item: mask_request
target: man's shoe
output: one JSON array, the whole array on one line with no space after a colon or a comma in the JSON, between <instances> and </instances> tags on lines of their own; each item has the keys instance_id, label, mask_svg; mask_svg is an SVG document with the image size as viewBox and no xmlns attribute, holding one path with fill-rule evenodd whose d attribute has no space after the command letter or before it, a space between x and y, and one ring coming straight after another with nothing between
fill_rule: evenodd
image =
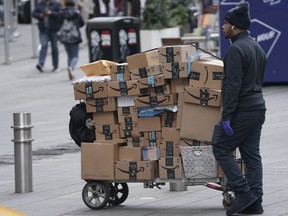
<instances>
[{"instance_id":1,"label":"man's shoe","mask_svg":"<svg viewBox=\"0 0 288 216\"><path fill-rule=\"evenodd\" d=\"M58 68L54 68L53 67L52 72L60 72L60 69Z\"/></svg>"},{"instance_id":2,"label":"man's shoe","mask_svg":"<svg viewBox=\"0 0 288 216\"><path fill-rule=\"evenodd\" d=\"M226 215L228 216L232 216L237 215L254 203L258 199L250 190L249 192L238 194L236 194L236 197L231 207L226 211Z\"/></svg>"},{"instance_id":3,"label":"man's shoe","mask_svg":"<svg viewBox=\"0 0 288 216\"><path fill-rule=\"evenodd\" d=\"M68 73L68 76L69 80L73 80L74 78L74 74L73 76L72 69L70 68L67 69Z\"/></svg>"},{"instance_id":4,"label":"man's shoe","mask_svg":"<svg viewBox=\"0 0 288 216\"><path fill-rule=\"evenodd\" d=\"M243 214L262 214L264 211L262 205L262 201L258 198L256 202L255 202L251 205L242 211L240 212Z\"/></svg>"},{"instance_id":5,"label":"man's shoe","mask_svg":"<svg viewBox=\"0 0 288 216\"><path fill-rule=\"evenodd\" d=\"M37 64L36 67L37 68L39 72L45 72L43 70L43 66L39 64Z\"/></svg>"}]
</instances>

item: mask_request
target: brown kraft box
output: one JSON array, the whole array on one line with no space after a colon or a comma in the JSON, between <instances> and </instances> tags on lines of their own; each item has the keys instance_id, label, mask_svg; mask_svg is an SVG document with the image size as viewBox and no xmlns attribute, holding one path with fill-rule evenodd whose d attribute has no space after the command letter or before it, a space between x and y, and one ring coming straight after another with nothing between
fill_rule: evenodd
<instances>
[{"instance_id":1,"label":"brown kraft box","mask_svg":"<svg viewBox=\"0 0 288 216\"><path fill-rule=\"evenodd\" d=\"M133 147L125 146L121 146L119 149L119 160L122 161L141 161L142 159L142 147Z\"/></svg>"},{"instance_id":2,"label":"brown kraft box","mask_svg":"<svg viewBox=\"0 0 288 216\"><path fill-rule=\"evenodd\" d=\"M163 73L165 79L172 79L183 78L187 78L189 77L188 64L187 62L173 62L171 63L163 63L161 69Z\"/></svg>"},{"instance_id":3,"label":"brown kraft box","mask_svg":"<svg viewBox=\"0 0 288 216\"><path fill-rule=\"evenodd\" d=\"M110 111L106 112L96 112L92 113L93 117L93 119L94 123L99 125L108 124L116 124L118 123L117 112L115 111Z\"/></svg>"},{"instance_id":4,"label":"brown kraft box","mask_svg":"<svg viewBox=\"0 0 288 216\"><path fill-rule=\"evenodd\" d=\"M158 164L156 160L152 161L116 161L115 164L115 179L118 180L147 180L154 179L158 177Z\"/></svg>"},{"instance_id":5,"label":"brown kraft box","mask_svg":"<svg viewBox=\"0 0 288 216\"><path fill-rule=\"evenodd\" d=\"M76 83L74 86L74 96L75 100L85 100L89 98L107 98L107 86L106 82L90 82L86 83Z\"/></svg>"},{"instance_id":6,"label":"brown kraft box","mask_svg":"<svg viewBox=\"0 0 288 216\"><path fill-rule=\"evenodd\" d=\"M182 168L181 157L160 157L159 164L159 178L162 179L179 179L183 178L182 172Z\"/></svg>"},{"instance_id":7,"label":"brown kraft box","mask_svg":"<svg viewBox=\"0 0 288 216\"><path fill-rule=\"evenodd\" d=\"M117 105L116 98L110 97L109 98L105 98L91 99L87 99L86 102L86 111L87 113L100 112L116 111L117 109Z\"/></svg>"},{"instance_id":8,"label":"brown kraft box","mask_svg":"<svg viewBox=\"0 0 288 216\"><path fill-rule=\"evenodd\" d=\"M165 95L141 96L135 98L135 106L138 107L151 107L169 105L177 104L177 94L168 94L170 95Z\"/></svg>"},{"instance_id":9,"label":"brown kraft box","mask_svg":"<svg viewBox=\"0 0 288 216\"><path fill-rule=\"evenodd\" d=\"M95 127L95 131L96 141L107 140L119 139L120 138L119 131L119 125L116 124L112 125L107 124L99 125L96 124Z\"/></svg>"},{"instance_id":10,"label":"brown kraft box","mask_svg":"<svg viewBox=\"0 0 288 216\"><path fill-rule=\"evenodd\" d=\"M169 83L168 82L168 81L164 79L164 75L162 74L160 75L154 76L150 76L146 78L141 78L138 80L139 88L139 89L143 89L152 87L163 86Z\"/></svg>"},{"instance_id":11,"label":"brown kraft box","mask_svg":"<svg viewBox=\"0 0 288 216\"><path fill-rule=\"evenodd\" d=\"M191 69L189 82L189 86L199 87L203 87L221 90L222 80L224 73L223 62L220 60L197 60L199 61L192 62L191 65Z\"/></svg>"},{"instance_id":12,"label":"brown kraft box","mask_svg":"<svg viewBox=\"0 0 288 216\"><path fill-rule=\"evenodd\" d=\"M120 159L118 153L120 144L114 141L104 143L99 142L89 143L81 143L81 178L87 180L114 180L114 162Z\"/></svg>"},{"instance_id":13,"label":"brown kraft box","mask_svg":"<svg viewBox=\"0 0 288 216\"><path fill-rule=\"evenodd\" d=\"M159 64L159 60L158 51L156 48L155 50L144 52L143 52L128 56L126 58L128 65L129 71L136 69L142 68Z\"/></svg>"},{"instance_id":14,"label":"brown kraft box","mask_svg":"<svg viewBox=\"0 0 288 216\"><path fill-rule=\"evenodd\" d=\"M118 119L119 123L133 122L137 122L138 120L138 112L136 107L132 106L128 107L121 107L117 109Z\"/></svg>"},{"instance_id":15,"label":"brown kraft box","mask_svg":"<svg viewBox=\"0 0 288 216\"><path fill-rule=\"evenodd\" d=\"M110 76L111 76L111 80L116 81L124 81L131 80L130 76L130 72L128 66L128 64L126 63L120 63L116 65L112 65L111 67L111 71Z\"/></svg>"},{"instance_id":16,"label":"brown kraft box","mask_svg":"<svg viewBox=\"0 0 288 216\"><path fill-rule=\"evenodd\" d=\"M221 90L219 90L204 88L195 87L187 86L189 87L185 87L184 98L184 102L193 103L203 105L220 107L222 105L221 100Z\"/></svg>"},{"instance_id":17,"label":"brown kraft box","mask_svg":"<svg viewBox=\"0 0 288 216\"><path fill-rule=\"evenodd\" d=\"M196 52L196 48L190 45L177 45L173 46L165 46L161 47L158 49L159 57L159 63L164 63L179 62L183 62L188 61L188 56Z\"/></svg>"},{"instance_id":18,"label":"brown kraft box","mask_svg":"<svg viewBox=\"0 0 288 216\"><path fill-rule=\"evenodd\" d=\"M112 97L127 96L136 96L140 94L138 83L136 80L130 80L126 81L108 81L107 84L108 97Z\"/></svg>"},{"instance_id":19,"label":"brown kraft box","mask_svg":"<svg viewBox=\"0 0 288 216\"><path fill-rule=\"evenodd\" d=\"M130 76L132 80L137 80L141 78L146 78L150 76L155 76L163 74L161 69L161 65L160 64L156 64L158 65L155 65L139 68L132 70L130 70Z\"/></svg>"},{"instance_id":20,"label":"brown kraft box","mask_svg":"<svg viewBox=\"0 0 288 216\"><path fill-rule=\"evenodd\" d=\"M180 131L180 138L191 139L197 140L205 142L211 142L212 136L214 129L215 124L220 120L221 116L221 108L219 107L206 106L190 103L186 103L186 101L183 105L182 116Z\"/></svg>"},{"instance_id":21,"label":"brown kraft box","mask_svg":"<svg viewBox=\"0 0 288 216\"><path fill-rule=\"evenodd\" d=\"M160 156L163 157L171 156L174 157L180 157L180 152L179 145L180 145L178 141L167 141L163 140L160 145Z\"/></svg>"}]
</instances>

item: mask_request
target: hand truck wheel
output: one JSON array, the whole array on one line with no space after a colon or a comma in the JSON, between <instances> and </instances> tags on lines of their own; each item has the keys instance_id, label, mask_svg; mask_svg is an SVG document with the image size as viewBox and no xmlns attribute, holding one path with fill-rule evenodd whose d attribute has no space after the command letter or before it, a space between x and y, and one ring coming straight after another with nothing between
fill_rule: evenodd
<instances>
[{"instance_id":1,"label":"hand truck wheel","mask_svg":"<svg viewBox=\"0 0 288 216\"><path fill-rule=\"evenodd\" d=\"M110 198L109 203L112 205L118 205L124 202L127 198L129 193L129 189L127 183L114 183L114 186L112 182L109 186L110 192Z\"/></svg>"},{"instance_id":2,"label":"hand truck wheel","mask_svg":"<svg viewBox=\"0 0 288 216\"><path fill-rule=\"evenodd\" d=\"M223 192L223 198L222 203L224 208L227 209L232 205L235 199L234 194L233 192Z\"/></svg>"},{"instance_id":3,"label":"hand truck wheel","mask_svg":"<svg viewBox=\"0 0 288 216\"><path fill-rule=\"evenodd\" d=\"M88 182L83 188L82 193L82 199L86 206L94 210L98 210L106 206L109 200L110 196L110 191L108 186L105 182L101 181L90 181L92 182Z\"/></svg>"}]
</instances>

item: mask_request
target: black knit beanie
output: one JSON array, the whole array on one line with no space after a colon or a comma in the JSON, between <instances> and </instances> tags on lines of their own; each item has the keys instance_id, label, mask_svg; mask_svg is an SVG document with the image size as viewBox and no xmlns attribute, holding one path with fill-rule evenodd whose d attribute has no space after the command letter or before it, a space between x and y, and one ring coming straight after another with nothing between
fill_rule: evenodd
<instances>
[{"instance_id":1,"label":"black knit beanie","mask_svg":"<svg viewBox=\"0 0 288 216\"><path fill-rule=\"evenodd\" d=\"M250 15L249 13L250 7L248 2L243 2L241 3L240 3L235 7L226 12L225 17L224 19L229 23L240 29L242 29L247 30L250 26Z\"/></svg>"}]
</instances>

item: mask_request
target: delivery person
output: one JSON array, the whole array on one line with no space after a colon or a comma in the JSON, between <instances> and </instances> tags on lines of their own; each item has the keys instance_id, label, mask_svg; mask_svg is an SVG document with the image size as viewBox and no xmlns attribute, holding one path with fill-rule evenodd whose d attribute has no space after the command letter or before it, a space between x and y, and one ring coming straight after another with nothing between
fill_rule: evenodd
<instances>
[{"instance_id":1,"label":"delivery person","mask_svg":"<svg viewBox=\"0 0 288 216\"><path fill-rule=\"evenodd\" d=\"M222 85L222 98L223 106L222 117L219 123L215 125L212 141L213 151L214 155L224 172L235 194L235 199L232 205L227 211L227 215L237 215L238 213L249 214L263 214L263 209L262 205L263 185L262 161L260 153L260 139L262 127L265 120L266 107L262 92L262 86L266 63L266 56L264 52L257 42L250 36L247 30L250 25L250 16L249 12L250 8L248 2L242 2L230 10L225 14L224 21L222 28L225 37L231 40L232 44L227 50L224 57L224 75ZM238 147L247 168L245 178L232 154Z\"/></svg>"}]
</instances>

